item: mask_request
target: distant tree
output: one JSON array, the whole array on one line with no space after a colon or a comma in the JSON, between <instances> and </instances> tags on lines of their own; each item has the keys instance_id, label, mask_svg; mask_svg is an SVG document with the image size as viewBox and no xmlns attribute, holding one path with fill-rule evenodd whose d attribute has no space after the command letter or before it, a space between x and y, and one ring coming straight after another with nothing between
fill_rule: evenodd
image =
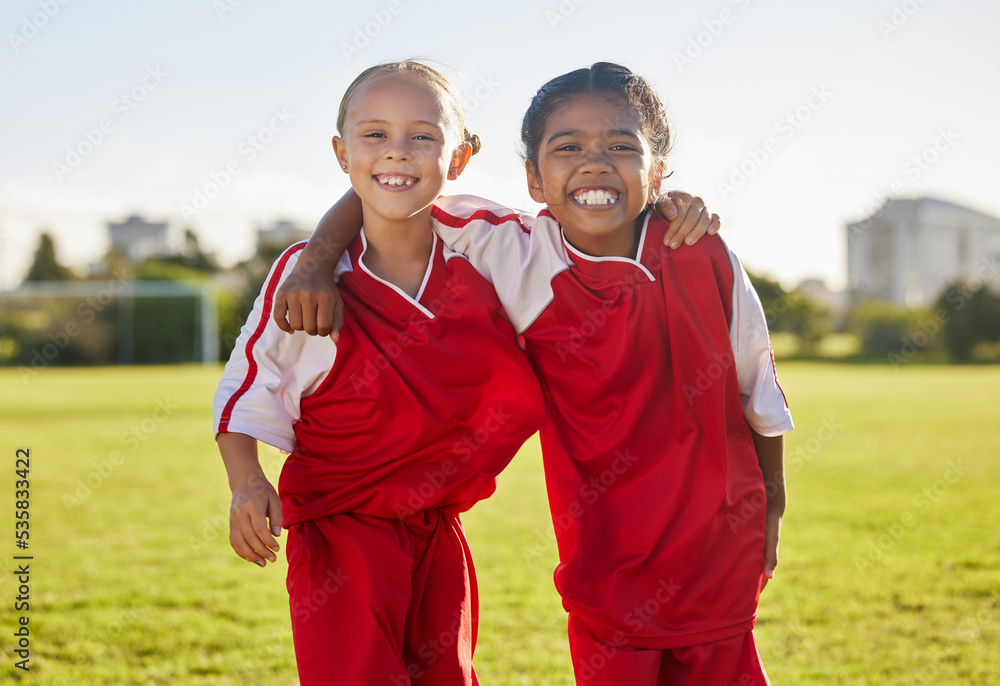
<instances>
[{"instance_id":1,"label":"distant tree","mask_svg":"<svg viewBox=\"0 0 1000 686\"><path fill-rule=\"evenodd\" d=\"M181 253L172 255L153 258L146 261L178 265L205 273L214 273L220 270L213 258L201 250L197 236L191 228L186 228L184 243Z\"/></svg>"},{"instance_id":2,"label":"distant tree","mask_svg":"<svg viewBox=\"0 0 1000 686\"><path fill-rule=\"evenodd\" d=\"M859 336L863 353L871 357L889 357L905 355L906 362L916 353L927 348L934 333L934 328L927 325L932 319L931 314L923 310L912 310L884 301L873 300L862 302L854 306L849 313L845 328ZM916 332L922 332L915 340Z\"/></svg>"},{"instance_id":3,"label":"distant tree","mask_svg":"<svg viewBox=\"0 0 1000 686\"><path fill-rule=\"evenodd\" d=\"M54 240L48 232L43 232L31 266L26 277L25 281L66 281L74 278L70 269L59 264L56 255Z\"/></svg>"},{"instance_id":4,"label":"distant tree","mask_svg":"<svg viewBox=\"0 0 1000 686\"><path fill-rule=\"evenodd\" d=\"M977 343L993 343L1000 342L1000 297L982 285L973 291L966 284L956 283L945 291L939 298L936 305L943 321L945 345L952 360L958 362L967 362L973 359Z\"/></svg>"},{"instance_id":5,"label":"distant tree","mask_svg":"<svg viewBox=\"0 0 1000 686\"><path fill-rule=\"evenodd\" d=\"M829 331L828 314L825 308L799 293L786 291L779 283L768 278L747 273L758 295L767 320L769 330L794 333L800 340L800 352L807 355L815 353L816 344Z\"/></svg>"}]
</instances>

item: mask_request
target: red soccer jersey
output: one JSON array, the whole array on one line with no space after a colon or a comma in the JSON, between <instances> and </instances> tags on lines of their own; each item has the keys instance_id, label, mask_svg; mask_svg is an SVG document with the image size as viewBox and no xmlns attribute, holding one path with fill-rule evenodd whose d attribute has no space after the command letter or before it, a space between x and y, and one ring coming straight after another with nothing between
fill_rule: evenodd
<instances>
[{"instance_id":1,"label":"red soccer jersey","mask_svg":"<svg viewBox=\"0 0 1000 686\"><path fill-rule=\"evenodd\" d=\"M764 554L764 486L749 426L766 435L778 435L792 428L790 414L776 379L762 310L742 268L718 237L705 237L694 246L670 252L661 246L667 223L647 219L640 241L639 259L589 257L568 246L555 220L544 210L527 230L527 219L477 199L450 198L435 208L436 229L491 279L521 336L543 383L549 411L541 435L550 505L561 557L554 580L566 606L609 642L643 648L669 648L709 642L749 631L754 625Z\"/></svg>"},{"instance_id":2,"label":"red soccer jersey","mask_svg":"<svg viewBox=\"0 0 1000 686\"><path fill-rule=\"evenodd\" d=\"M543 419L543 403L539 386L510 324L498 314L500 305L492 288L464 259L447 250L436 240L423 284L415 299L369 271L361 259L366 243L362 233L338 267L346 320L339 343L300 332L290 335L280 331L270 318L272 293L291 270L304 243L291 247L276 263L236 345L215 397L216 430L246 433L292 453L284 465L279 483L285 525L345 512L401 519L418 526L424 509L463 511L494 492L496 476Z\"/></svg>"}]
</instances>

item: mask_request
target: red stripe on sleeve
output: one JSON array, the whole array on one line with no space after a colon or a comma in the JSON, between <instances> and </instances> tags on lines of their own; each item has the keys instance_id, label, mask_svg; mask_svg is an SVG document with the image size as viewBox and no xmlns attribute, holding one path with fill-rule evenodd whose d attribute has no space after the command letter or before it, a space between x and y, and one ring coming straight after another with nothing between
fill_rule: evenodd
<instances>
[{"instance_id":1,"label":"red stripe on sleeve","mask_svg":"<svg viewBox=\"0 0 1000 686\"><path fill-rule=\"evenodd\" d=\"M227 433L233 409L236 403L247 391L252 385L255 379L257 371L257 365L253 355L253 347L262 335L271 317L274 294L277 288L286 265L291 256L305 247L306 243L301 243L290 248L280 257L266 288L261 318L256 329L247 342L245 352L248 362L248 369L246 377L238 390L232 395L221 414L218 433Z\"/></svg>"},{"instance_id":2,"label":"red stripe on sleeve","mask_svg":"<svg viewBox=\"0 0 1000 686\"><path fill-rule=\"evenodd\" d=\"M516 222L523 232L530 234L530 229L524 226L518 214L512 213L505 215L498 215L486 209L481 209L476 211L467 217L458 217L450 214L435 205L432 208L432 218L449 227L454 228L463 228L469 223L474 220L484 220L494 226L503 224L511 221Z\"/></svg>"}]
</instances>

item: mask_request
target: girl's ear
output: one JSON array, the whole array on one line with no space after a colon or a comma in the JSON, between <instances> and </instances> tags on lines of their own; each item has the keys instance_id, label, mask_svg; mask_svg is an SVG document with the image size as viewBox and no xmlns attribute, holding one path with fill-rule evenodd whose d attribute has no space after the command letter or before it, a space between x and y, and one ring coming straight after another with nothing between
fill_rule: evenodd
<instances>
[{"instance_id":1,"label":"girl's ear","mask_svg":"<svg viewBox=\"0 0 1000 686\"><path fill-rule=\"evenodd\" d=\"M450 164L447 177L450 181L458 178L464 170L472 155L472 149L469 144L463 143L457 148L453 154Z\"/></svg>"},{"instance_id":2,"label":"girl's ear","mask_svg":"<svg viewBox=\"0 0 1000 686\"><path fill-rule=\"evenodd\" d=\"M544 195L542 187L542 181L535 166L530 160L525 160L525 166L529 195L534 201L541 204L545 203Z\"/></svg>"},{"instance_id":3,"label":"girl's ear","mask_svg":"<svg viewBox=\"0 0 1000 686\"><path fill-rule=\"evenodd\" d=\"M332 139L332 145L336 156L340 165L345 173L349 173L349 161L346 146L343 140L338 136L334 136Z\"/></svg>"}]
</instances>

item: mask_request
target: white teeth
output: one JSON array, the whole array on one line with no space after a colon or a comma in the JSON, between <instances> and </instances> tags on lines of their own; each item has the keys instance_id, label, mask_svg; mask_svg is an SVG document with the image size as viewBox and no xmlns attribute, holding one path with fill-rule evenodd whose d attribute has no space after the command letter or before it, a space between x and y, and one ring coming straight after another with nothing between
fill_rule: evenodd
<instances>
[{"instance_id":1,"label":"white teeth","mask_svg":"<svg viewBox=\"0 0 1000 686\"><path fill-rule=\"evenodd\" d=\"M397 176L380 175L375 177L381 183L392 186L398 186L402 185L409 186L415 182L415 179Z\"/></svg>"},{"instance_id":2,"label":"white teeth","mask_svg":"<svg viewBox=\"0 0 1000 686\"><path fill-rule=\"evenodd\" d=\"M618 199L620 194L602 189L591 189L577 192L573 196L576 201L582 204L589 205L595 205L614 204Z\"/></svg>"}]
</instances>

